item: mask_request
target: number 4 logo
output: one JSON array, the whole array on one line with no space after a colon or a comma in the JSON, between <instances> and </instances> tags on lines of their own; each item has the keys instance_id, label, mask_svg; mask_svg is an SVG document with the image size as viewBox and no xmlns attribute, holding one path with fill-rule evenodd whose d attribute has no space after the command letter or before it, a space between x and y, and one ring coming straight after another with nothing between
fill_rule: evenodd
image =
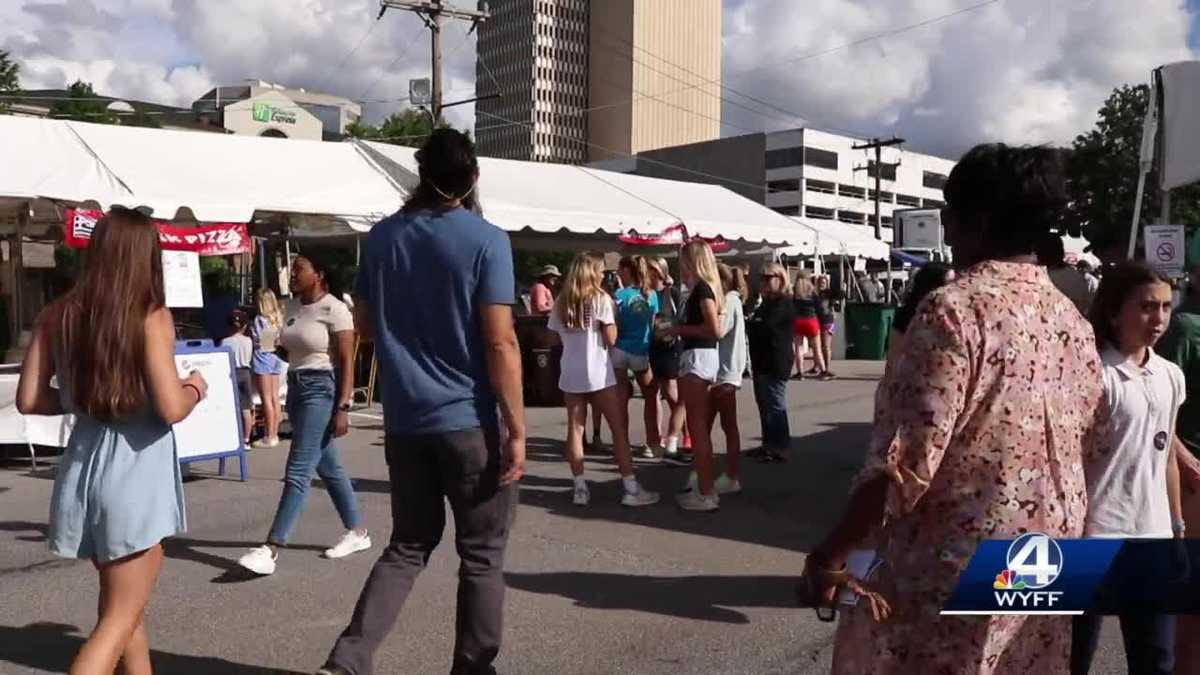
<instances>
[{"instance_id":1,"label":"number 4 logo","mask_svg":"<svg viewBox=\"0 0 1200 675\"><path fill-rule=\"evenodd\" d=\"M1006 557L1007 567L1024 580L1027 588L1038 589L1048 586L1061 574L1063 561L1062 553L1057 543L1047 535L1039 533L1030 533L1017 538L1009 547Z\"/></svg>"}]
</instances>

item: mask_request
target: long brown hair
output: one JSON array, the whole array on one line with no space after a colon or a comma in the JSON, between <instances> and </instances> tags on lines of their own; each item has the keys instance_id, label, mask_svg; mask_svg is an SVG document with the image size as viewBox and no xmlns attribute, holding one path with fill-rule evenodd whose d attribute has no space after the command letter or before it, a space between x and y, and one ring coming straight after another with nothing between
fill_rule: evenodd
<instances>
[{"instance_id":1,"label":"long brown hair","mask_svg":"<svg viewBox=\"0 0 1200 675\"><path fill-rule=\"evenodd\" d=\"M58 301L59 322L56 344L60 358L66 361L65 375L76 405L94 419L105 423L127 419L145 405L147 398L144 362L146 318L153 312L165 306L161 250L157 228L148 216L133 210L113 207L97 224L90 242L83 271L71 291Z\"/></svg>"},{"instance_id":2,"label":"long brown hair","mask_svg":"<svg viewBox=\"0 0 1200 675\"><path fill-rule=\"evenodd\" d=\"M744 273L739 267L735 267L722 263L718 263L718 270L721 283L726 292L732 291L736 291L744 302L747 299L749 294L748 285Z\"/></svg>"}]
</instances>

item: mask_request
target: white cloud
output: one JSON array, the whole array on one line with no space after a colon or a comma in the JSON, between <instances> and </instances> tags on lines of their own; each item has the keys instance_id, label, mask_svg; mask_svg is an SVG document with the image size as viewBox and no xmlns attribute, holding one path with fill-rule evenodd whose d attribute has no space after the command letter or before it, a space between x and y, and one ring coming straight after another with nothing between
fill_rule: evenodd
<instances>
[{"instance_id":1,"label":"white cloud","mask_svg":"<svg viewBox=\"0 0 1200 675\"><path fill-rule=\"evenodd\" d=\"M1003 0L947 20L813 58L797 58L968 7L979 0L725 0L725 84L795 112L799 119L740 98L740 104L764 111L759 115L725 104L726 133L742 133L735 129L778 129L803 123L861 133L903 135L918 147L953 156L982 140L1065 143L1093 124L1095 112L1114 86L1146 80L1152 66L1194 56L1186 44L1193 21L1183 0ZM377 24L378 0L0 0L0 49L9 49L21 62L26 87L62 87L77 78L89 80L105 94L185 105L212 86L256 78L363 99L405 98L410 78L428 76L428 33L413 14L392 9ZM448 21L445 36L447 101L470 97L474 88L474 39L465 37L465 25ZM368 116L374 120L407 104L394 100L367 104ZM447 110L450 121L465 127L473 121L472 105Z\"/></svg>"},{"instance_id":2,"label":"white cloud","mask_svg":"<svg viewBox=\"0 0 1200 675\"><path fill-rule=\"evenodd\" d=\"M799 3L782 0L747 0L728 10L725 43L726 85L755 94L809 119L814 126L837 127L862 134L900 134L919 146L954 157L976 142L989 141L1066 143L1093 124L1096 111L1115 86L1146 81L1153 66L1194 57L1187 44L1192 18L1181 0L1073 0L1064 3L1041 0L1006 0L929 25L813 58L794 59L978 4L967 0L891 0L884 2L821 0ZM725 118L742 126L781 128L795 123L778 114L756 115L726 104Z\"/></svg>"}]
</instances>

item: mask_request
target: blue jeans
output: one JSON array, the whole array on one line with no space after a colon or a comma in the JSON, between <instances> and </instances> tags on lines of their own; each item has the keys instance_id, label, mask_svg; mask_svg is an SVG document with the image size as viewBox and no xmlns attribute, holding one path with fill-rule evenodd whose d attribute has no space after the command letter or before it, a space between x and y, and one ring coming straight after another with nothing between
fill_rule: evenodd
<instances>
[{"instance_id":1,"label":"blue jeans","mask_svg":"<svg viewBox=\"0 0 1200 675\"><path fill-rule=\"evenodd\" d=\"M337 447L333 443L332 419L334 414L336 382L333 372L321 370L302 370L288 372L287 412L292 428L292 442L286 465L284 488L268 540L272 544L282 545L286 543L298 517L303 512L314 473L322 479L346 528L353 529L359 527L360 519L356 497L349 479L339 460Z\"/></svg>"},{"instance_id":2,"label":"blue jeans","mask_svg":"<svg viewBox=\"0 0 1200 675\"><path fill-rule=\"evenodd\" d=\"M1134 675L1170 675L1174 669L1175 637L1175 616L1163 614L1132 613L1118 615L1125 649L1128 672ZM1103 616L1087 614L1073 618L1071 662L1071 675L1086 675L1090 671L1092 660L1098 645Z\"/></svg>"},{"instance_id":3,"label":"blue jeans","mask_svg":"<svg viewBox=\"0 0 1200 675\"><path fill-rule=\"evenodd\" d=\"M755 374L753 378L755 398L760 418L763 447L782 452L789 450L791 440L786 401L787 379L764 374Z\"/></svg>"}]
</instances>

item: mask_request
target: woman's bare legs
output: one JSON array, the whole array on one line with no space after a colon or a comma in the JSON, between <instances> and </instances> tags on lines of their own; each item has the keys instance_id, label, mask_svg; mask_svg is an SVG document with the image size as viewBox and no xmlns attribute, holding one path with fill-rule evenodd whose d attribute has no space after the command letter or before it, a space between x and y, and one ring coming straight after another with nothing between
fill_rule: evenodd
<instances>
[{"instance_id":1,"label":"woman's bare legs","mask_svg":"<svg viewBox=\"0 0 1200 675\"><path fill-rule=\"evenodd\" d=\"M709 397L710 384L692 375L686 375L679 379L679 391L687 412L687 426L692 440L693 464L697 477L701 495L709 496L714 493L714 481L713 450L710 429L712 421Z\"/></svg>"},{"instance_id":2,"label":"woman's bare legs","mask_svg":"<svg viewBox=\"0 0 1200 675\"><path fill-rule=\"evenodd\" d=\"M716 417L720 418L721 426L726 439L727 448L725 474L732 479L739 479L739 461L741 449L740 440L740 432L737 419L737 388L727 384L722 384L710 389L710 417L709 428L711 429Z\"/></svg>"},{"instance_id":3,"label":"woman's bare legs","mask_svg":"<svg viewBox=\"0 0 1200 675\"><path fill-rule=\"evenodd\" d=\"M650 448L658 448L662 446L662 439L660 429L660 413L658 395L658 388L651 371L648 369L639 373L635 373L635 378L643 397L644 404L643 417L645 432L646 446Z\"/></svg>"},{"instance_id":4,"label":"woman's bare legs","mask_svg":"<svg viewBox=\"0 0 1200 675\"><path fill-rule=\"evenodd\" d=\"M804 367L805 363L805 338L801 336L795 336L793 342L794 346L796 369L798 376L802 379L805 371Z\"/></svg>"},{"instance_id":5,"label":"woman's bare legs","mask_svg":"<svg viewBox=\"0 0 1200 675\"><path fill-rule=\"evenodd\" d=\"M569 394L564 395L567 414L567 438L564 453L572 472L573 476L578 477L584 474L584 436L587 424L588 400L587 395Z\"/></svg>"},{"instance_id":6,"label":"woman's bare legs","mask_svg":"<svg viewBox=\"0 0 1200 675\"><path fill-rule=\"evenodd\" d=\"M149 600L161 569L163 554L161 545L157 544L149 549L109 563L97 564L100 580L100 615L97 624L77 655L70 668L69 675L112 675L120 659L124 658L126 675L141 675L150 673L149 650L143 620L143 612Z\"/></svg>"},{"instance_id":7,"label":"woman's bare legs","mask_svg":"<svg viewBox=\"0 0 1200 675\"><path fill-rule=\"evenodd\" d=\"M818 333L818 336L805 338L806 342L810 345L813 353L814 365L814 369L818 374L826 372L826 365L823 353L823 348L821 344L821 338Z\"/></svg>"},{"instance_id":8,"label":"woman's bare legs","mask_svg":"<svg viewBox=\"0 0 1200 675\"><path fill-rule=\"evenodd\" d=\"M618 385L590 394L592 404L604 417L608 423L613 435L613 452L621 477L626 478L633 476L633 468L632 455L628 435L628 420L622 409Z\"/></svg>"}]
</instances>

